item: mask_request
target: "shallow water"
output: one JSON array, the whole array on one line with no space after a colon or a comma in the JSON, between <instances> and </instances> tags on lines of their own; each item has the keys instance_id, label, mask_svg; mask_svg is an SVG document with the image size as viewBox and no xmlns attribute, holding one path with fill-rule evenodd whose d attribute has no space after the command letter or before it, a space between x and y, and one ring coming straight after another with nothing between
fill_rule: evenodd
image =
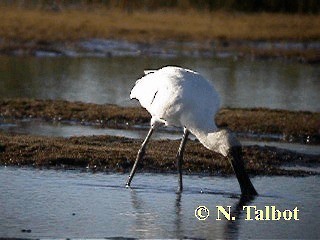
<instances>
[{"instance_id":1,"label":"shallow water","mask_svg":"<svg viewBox=\"0 0 320 240\"><path fill-rule=\"evenodd\" d=\"M152 56L146 57L141 56L133 57L124 56L120 57L87 58L55 57L16 57L0 56L0 98L8 97L13 98L22 97L48 99L61 99L97 103L111 103L126 106L135 105L129 99L129 93L136 80L141 77L144 69L155 69L167 65L178 65L198 71L206 78L213 83L221 96L222 106L235 107L261 107L298 110L320 111L319 98L320 86L319 82L320 74L320 68L316 65L312 65L275 61L259 61L208 58L204 57L167 57Z\"/></svg>"},{"instance_id":2,"label":"shallow water","mask_svg":"<svg viewBox=\"0 0 320 240\"><path fill-rule=\"evenodd\" d=\"M133 181L132 189L126 189L124 185L127 175L122 174L88 173L75 170L66 171L44 170L28 168L22 168L0 167L0 174L0 232L1 237L40 238L75 238L84 237L97 238L110 237L161 238L239 238L243 239L252 238L320 238L320 231L318 225L320 176L313 176L301 178L287 177L253 177L253 183L261 195L249 202L243 202L244 205L256 206L259 210L271 205L281 210L299 208L298 221L247 221L245 212L235 210L240 203L238 183L234 177L222 178L224 177L184 176L184 192L180 194L176 193L177 180L175 175L169 174L152 174L138 173ZM226 206L231 206L232 215L237 216L236 221L217 221L217 205ZM200 221L194 216L195 209L200 205L205 205L210 211L210 216L204 221Z\"/></svg>"},{"instance_id":3,"label":"shallow water","mask_svg":"<svg viewBox=\"0 0 320 240\"><path fill-rule=\"evenodd\" d=\"M54 122L52 123L34 119L32 120L26 119L22 120L11 121L7 120L3 121L0 120L0 130L9 133L28 134L32 135L56 137L88 136L97 135L105 135L123 137L143 140L146 136L150 126L136 126L132 129L122 129L102 128L98 126L90 125L81 125L71 122ZM280 142L281 137L272 135L268 138L266 133L263 138L269 141L262 141L259 139L259 135L249 134L240 134L240 140L243 146L251 146L255 145L262 146L268 146L286 150L305 154L318 155L320 156L320 146L316 145L292 143L286 143ZM170 127L166 129L160 128L153 134L152 139L157 140L177 140L182 138L182 129ZM194 140L195 138L192 134L188 138Z\"/></svg>"}]
</instances>

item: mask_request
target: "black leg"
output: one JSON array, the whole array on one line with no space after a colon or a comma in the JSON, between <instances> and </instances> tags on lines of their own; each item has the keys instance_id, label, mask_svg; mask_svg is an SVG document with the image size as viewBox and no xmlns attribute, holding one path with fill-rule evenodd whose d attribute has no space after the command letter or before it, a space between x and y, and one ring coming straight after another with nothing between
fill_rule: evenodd
<instances>
[{"instance_id":1,"label":"black leg","mask_svg":"<svg viewBox=\"0 0 320 240\"><path fill-rule=\"evenodd\" d=\"M179 149L177 153L177 161L178 175L179 173L178 180L179 186L178 190L180 193L183 189L182 174L183 155L183 154L188 137L189 133L189 131L185 128L184 127L184 132L183 137L180 144Z\"/></svg>"},{"instance_id":2,"label":"black leg","mask_svg":"<svg viewBox=\"0 0 320 240\"><path fill-rule=\"evenodd\" d=\"M126 186L127 187L129 187L136 171L137 164L140 159L142 159L145 153L145 149L148 142L153 132L154 128L152 125L146 137L139 150L134 164L127 181Z\"/></svg>"}]
</instances>

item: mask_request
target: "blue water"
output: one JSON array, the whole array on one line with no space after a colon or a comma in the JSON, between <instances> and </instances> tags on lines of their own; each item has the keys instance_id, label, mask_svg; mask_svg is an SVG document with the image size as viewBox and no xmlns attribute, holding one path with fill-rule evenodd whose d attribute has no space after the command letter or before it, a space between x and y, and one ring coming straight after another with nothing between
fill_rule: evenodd
<instances>
[{"instance_id":1,"label":"blue water","mask_svg":"<svg viewBox=\"0 0 320 240\"><path fill-rule=\"evenodd\" d=\"M245 212L235 210L240 201L238 184L234 177L213 177L193 175L184 176L184 192L180 194L176 193L177 181L176 175L170 174L155 174L137 173L130 190L124 187L127 174L88 173L75 170L63 171L22 168L0 167L0 237L37 238L102 238L106 237L163 238L203 238L212 239L239 238L243 239L252 238L310 238L319 239L320 235L318 216L320 211L319 198L320 176L313 176L301 178L289 177L256 177L252 179L254 184L260 195L250 202L243 203L262 209L266 206L273 205L282 210L299 208L299 221L245 221ZM223 220L216 221L216 209L218 205L231 207L232 214L239 217L234 221ZM205 205L210 211L210 216L204 221L200 221L194 216L195 209L200 205Z\"/></svg>"}]
</instances>

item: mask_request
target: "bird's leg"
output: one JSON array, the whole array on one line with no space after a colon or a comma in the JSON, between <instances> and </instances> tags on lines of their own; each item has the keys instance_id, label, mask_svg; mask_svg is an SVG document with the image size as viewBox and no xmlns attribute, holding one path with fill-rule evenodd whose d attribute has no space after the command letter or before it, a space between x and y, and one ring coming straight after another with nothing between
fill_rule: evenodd
<instances>
[{"instance_id":1,"label":"bird's leg","mask_svg":"<svg viewBox=\"0 0 320 240\"><path fill-rule=\"evenodd\" d=\"M183 155L183 154L188 137L189 133L190 132L186 129L188 128L184 128L184 132L183 137L180 144L179 149L177 153L177 162L178 174L179 174L178 179L178 183L179 185L178 190L180 193L183 189L182 174Z\"/></svg>"},{"instance_id":2,"label":"bird's leg","mask_svg":"<svg viewBox=\"0 0 320 240\"><path fill-rule=\"evenodd\" d=\"M136 171L137 164L140 159L142 159L145 153L145 149L148 142L154 130L154 126L152 125L148 133L139 150L134 164L127 181L126 186L127 187L129 187Z\"/></svg>"}]
</instances>

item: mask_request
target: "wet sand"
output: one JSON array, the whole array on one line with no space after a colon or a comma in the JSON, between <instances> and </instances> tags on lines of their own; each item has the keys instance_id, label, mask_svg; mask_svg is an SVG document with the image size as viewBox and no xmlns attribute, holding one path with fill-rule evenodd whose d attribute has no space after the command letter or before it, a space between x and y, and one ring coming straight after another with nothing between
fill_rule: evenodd
<instances>
[{"instance_id":1,"label":"wet sand","mask_svg":"<svg viewBox=\"0 0 320 240\"><path fill-rule=\"evenodd\" d=\"M46 137L12 134L0 132L0 165L11 165L62 168L81 168L96 171L107 171L128 172L132 166L141 143L141 141L126 138L107 136L73 137L69 138L53 137ZM80 124L84 122L117 128L129 128L137 124L148 124L150 118L147 112L141 108L124 108L113 105L102 105L63 101L20 99L15 100L0 100L0 107L1 117L7 119L39 118L49 121L62 121L67 120L74 121ZM320 113L296 112L262 109L222 109L217 116L216 121L220 127L227 127L236 132L284 134L283 142L295 140L317 142L319 138L319 120ZM301 176L317 173L308 171L296 170L285 170L280 167L289 164L297 164L301 166L318 165L320 161L319 156L296 153L271 147L248 146L243 148L247 168L250 174L259 175L288 175ZM184 168L186 173L225 174L232 174L232 168L225 158L204 148L198 141L189 141L186 148ZM139 171L164 172L176 172L175 156L180 141L162 140L152 140L144 160L139 165Z\"/></svg>"}]
</instances>

